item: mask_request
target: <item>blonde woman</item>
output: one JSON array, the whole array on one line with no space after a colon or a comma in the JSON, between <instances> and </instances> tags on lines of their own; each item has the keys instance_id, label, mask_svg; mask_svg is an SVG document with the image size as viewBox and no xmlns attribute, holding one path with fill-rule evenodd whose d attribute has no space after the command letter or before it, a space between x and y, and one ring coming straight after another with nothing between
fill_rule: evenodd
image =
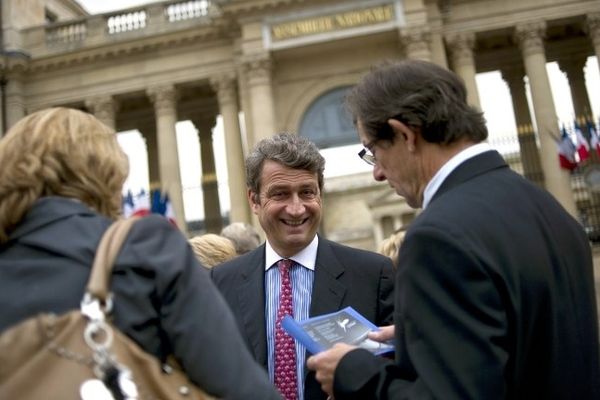
<instances>
[{"instance_id":1,"label":"blonde woman","mask_svg":"<svg viewBox=\"0 0 600 400\"><path fill-rule=\"evenodd\" d=\"M399 252L400 247L405 235L405 231L403 228L402 230L398 230L393 233L388 237L383 240L378 248L377 252L390 258L396 267L397 263Z\"/></svg>"},{"instance_id":2,"label":"blonde woman","mask_svg":"<svg viewBox=\"0 0 600 400\"><path fill-rule=\"evenodd\" d=\"M222 236L216 234L209 233L201 235L189 239L189 242L197 258L201 264L208 268L211 268L219 264L229 260L237 256L236 250L232 241Z\"/></svg>"},{"instance_id":3,"label":"blonde woman","mask_svg":"<svg viewBox=\"0 0 600 400\"><path fill-rule=\"evenodd\" d=\"M62 313L79 307L96 248L102 234L121 211L121 189L128 172L128 160L117 142L115 132L88 113L66 108L53 108L37 112L22 119L0 141L0 289L0 332L37 313L48 312ZM261 368L252 359L238 331L230 311L211 281L208 272L200 267L186 239L165 219L159 216L148 216L135 223L115 263L111 286L114 297L113 317L116 325L149 353L163 360L172 353L178 360L192 381L212 395L227 399L279 398Z\"/></svg>"}]
</instances>

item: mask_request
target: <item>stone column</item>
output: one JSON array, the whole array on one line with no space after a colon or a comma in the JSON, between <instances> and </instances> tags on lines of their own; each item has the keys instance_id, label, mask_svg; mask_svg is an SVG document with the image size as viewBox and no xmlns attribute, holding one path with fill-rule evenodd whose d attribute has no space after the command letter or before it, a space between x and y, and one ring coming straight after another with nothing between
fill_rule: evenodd
<instances>
[{"instance_id":1,"label":"stone column","mask_svg":"<svg viewBox=\"0 0 600 400\"><path fill-rule=\"evenodd\" d=\"M137 121L136 126L145 140L148 160L148 170L150 187L160 187L159 157L158 151L156 121L152 118L148 118Z\"/></svg>"},{"instance_id":2,"label":"stone column","mask_svg":"<svg viewBox=\"0 0 600 400\"><path fill-rule=\"evenodd\" d=\"M442 33L444 29L444 16L441 9L445 6L444 2L430 2L426 5L422 3L415 5L423 11L423 17L430 29L430 35L429 46L431 53L431 61L445 68L448 68L448 59L443 37Z\"/></svg>"},{"instance_id":3,"label":"stone column","mask_svg":"<svg viewBox=\"0 0 600 400\"><path fill-rule=\"evenodd\" d=\"M559 60L558 64L560 69L566 74L568 80L572 98L576 118L585 118L591 115L591 106L585 82L584 69L587 59L585 56L577 56L573 55L567 58Z\"/></svg>"},{"instance_id":4,"label":"stone column","mask_svg":"<svg viewBox=\"0 0 600 400\"><path fill-rule=\"evenodd\" d=\"M117 103L112 96L107 94L108 95L101 95L90 98L85 100L85 105L94 115L98 119L103 123L111 128L116 131L116 112L118 107Z\"/></svg>"},{"instance_id":5,"label":"stone column","mask_svg":"<svg viewBox=\"0 0 600 400\"><path fill-rule=\"evenodd\" d=\"M213 116L206 118L194 118L192 122L198 130L198 134L200 145L200 158L202 169L201 185L203 194L205 231L212 233L219 233L223 226L222 221L218 189L218 182L216 173L214 152L213 149L212 130L215 126L216 120Z\"/></svg>"},{"instance_id":6,"label":"stone column","mask_svg":"<svg viewBox=\"0 0 600 400\"><path fill-rule=\"evenodd\" d=\"M595 13L587 15L587 30L593 44L595 53L598 61L598 66L600 70L600 13Z\"/></svg>"},{"instance_id":7,"label":"stone column","mask_svg":"<svg viewBox=\"0 0 600 400\"><path fill-rule=\"evenodd\" d=\"M532 122L526 95L524 79L525 72L522 66L507 67L501 70L502 77L509 87L517 129L523 173L526 178L544 188L544 178L539 151L536 141L535 133L532 126Z\"/></svg>"},{"instance_id":8,"label":"stone column","mask_svg":"<svg viewBox=\"0 0 600 400\"><path fill-rule=\"evenodd\" d=\"M177 121L176 110L176 91L173 85L164 85L150 88L146 91L154 105L156 117L157 137L160 181L162 190L168 192L175 214L178 227L187 235L187 229L184 211L182 191L176 135L176 129L175 125Z\"/></svg>"},{"instance_id":9,"label":"stone column","mask_svg":"<svg viewBox=\"0 0 600 400\"><path fill-rule=\"evenodd\" d=\"M427 61L431 61L430 38L430 33L428 27L408 27L400 30L400 41L407 58Z\"/></svg>"},{"instance_id":10,"label":"stone column","mask_svg":"<svg viewBox=\"0 0 600 400\"><path fill-rule=\"evenodd\" d=\"M8 78L7 84L5 88L6 92L6 110L7 122L6 126L7 130L26 115L25 106L23 83L23 77L21 73L10 74Z\"/></svg>"},{"instance_id":11,"label":"stone column","mask_svg":"<svg viewBox=\"0 0 600 400\"><path fill-rule=\"evenodd\" d=\"M546 59L543 41L546 25L542 20L525 24L516 25L515 38L519 45L524 59L525 70L529 80L535 117L541 148L542 165L544 172L546 189L555 196L567 211L576 217L577 213L568 171L561 169L559 165L557 153L557 141L560 135L556 112L549 79L546 68Z\"/></svg>"},{"instance_id":12,"label":"stone column","mask_svg":"<svg viewBox=\"0 0 600 400\"><path fill-rule=\"evenodd\" d=\"M240 126L238 115L239 111L237 100L236 82L235 74L225 74L211 79L211 85L217 94L220 111L223 121L225 144L227 149L226 156L228 175L228 183L231 207L230 214L230 222L251 222L249 205L247 200L246 193L245 173L244 158Z\"/></svg>"},{"instance_id":13,"label":"stone column","mask_svg":"<svg viewBox=\"0 0 600 400\"><path fill-rule=\"evenodd\" d=\"M236 71L238 79L238 85L239 113L238 117L241 115L243 119L238 118L242 143L242 150L243 154L247 154L250 149L251 138L254 137L252 129L253 128L252 119L252 103L250 100L248 86L247 77L244 71L244 66L239 63L236 67Z\"/></svg>"},{"instance_id":14,"label":"stone column","mask_svg":"<svg viewBox=\"0 0 600 400\"><path fill-rule=\"evenodd\" d=\"M473 51L475 44L475 34L471 32L459 32L447 36L446 41L450 50L451 56L451 61L453 69L463 80L467 89L467 98L468 104L476 107L481 110L480 102L476 80L476 69Z\"/></svg>"},{"instance_id":15,"label":"stone column","mask_svg":"<svg viewBox=\"0 0 600 400\"><path fill-rule=\"evenodd\" d=\"M382 221L382 217L378 216L373 222L373 226L374 238L375 246L378 247L382 242L385 238Z\"/></svg>"},{"instance_id":16,"label":"stone column","mask_svg":"<svg viewBox=\"0 0 600 400\"><path fill-rule=\"evenodd\" d=\"M252 147L260 140L271 136L276 133L275 129L274 99L273 101L271 76L272 62L268 53L261 53L250 56L244 56L243 61L244 71L247 78L249 94L251 103L252 123L252 137L249 138L249 146Z\"/></svg>"}]
</instances>

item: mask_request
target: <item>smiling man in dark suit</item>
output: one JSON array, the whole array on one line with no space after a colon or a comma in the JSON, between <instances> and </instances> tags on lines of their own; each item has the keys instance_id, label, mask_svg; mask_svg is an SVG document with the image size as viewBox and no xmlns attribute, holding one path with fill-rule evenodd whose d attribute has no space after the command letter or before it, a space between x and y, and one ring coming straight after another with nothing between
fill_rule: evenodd
<instances>
[{"instance_id":1,"label":"smiling man in dark suit","mask_svg":"<svg viewBox=\"0 0 600 400\"><path fill-rule=\"evenodd\" d=\"M324 399L328 396L321 390L312 373L306 376L304 347L297 343L292 345L295 355L283 357L279 347L286 339L287 334L278 334L280 306L291 301L294 318L298 320L339 310L347 306L351 306L376 325L384 325L392 322L393 282L393 267L390 259L372 252L347 247L325 239L317 234L321 219L324 160L316 146L305 138L290 134L280 134L259 142L246 160L248 196L252 211L256 214L267 238L266 243L255 250L218 266L212 270L213 280L225 297L236 316L240 329L257 361L264 365L274 383L286 399ZM280 378L286 363L291 363L292 378ZM281 259L291 261L291 267L279 267ZM291 292L291 300L281 300L284 294Z\"/></svg>"},{"instance_id":2,"label":"smiling man in dark suit","mask_svg":"<svg viewBox=\"0 0 600 400\"><path fill-rule=\"evenodd\" d=\"M336 400L365 399L600 399L598 330L591 249L582 227L550 194L511 170L498 152L485 143L487 132L482 113L467 104L465 86L457 75L435 64L412 60L383 65L366 75L350 94L348 102L365 149L358 155L374 166L373 175L377 181L386 181L413 207L422 207L423 211L410 225L399 253L395 300L396 361L377 359L364 350L341 344L310 358L307 363L323 386Z\"/></svg>"}]
</instances>

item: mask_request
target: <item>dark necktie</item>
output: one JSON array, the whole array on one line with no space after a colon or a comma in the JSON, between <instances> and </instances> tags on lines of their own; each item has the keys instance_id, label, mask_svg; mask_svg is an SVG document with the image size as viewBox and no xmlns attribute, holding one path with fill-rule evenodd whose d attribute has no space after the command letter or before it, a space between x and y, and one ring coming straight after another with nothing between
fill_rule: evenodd
<instances>
[{"instance_id":1,"label":"dark necktie","mask_svg":"<svg viewBox=\"0 0 600 400\"><path fill-rule=\"evenodd\" d=\"M297 400L297 387L296 356L294 339L283 330L281 323L282 319L287 315L293 316L293 312L292 289L290 275L290 270L293 264L293 260L285 259L279 261L277 265L279 269L281 285L280 285L279 308L278 307L275 329L275 369L274 374L275 382L275 386L286 400Z\"/></svg>"}]
</instances>

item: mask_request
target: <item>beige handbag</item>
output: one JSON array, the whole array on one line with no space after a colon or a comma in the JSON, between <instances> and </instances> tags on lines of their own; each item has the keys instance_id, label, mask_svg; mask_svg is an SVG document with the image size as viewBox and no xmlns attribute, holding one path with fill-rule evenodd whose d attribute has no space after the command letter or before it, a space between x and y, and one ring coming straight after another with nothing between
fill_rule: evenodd
<instances>
[{"instance_id":1,"label":"beige handbag","mask_svg":"<svg viewBox=\"0 0 600 400\"><path fill-rule=\"evenodd\" d=\"M103 236L98 247L85 295L80 309L61 315L43 314L30 318L7 330L0 335L0 399L12 400L47 399L166 399L210 399L203 391L190 382L182 371L169 365L162 365L156 358L142 350L134 341L119 331L108 318L112 303L108 289L113 263L135 219L127 219L114 222Z\"/></svg>"}]
</instances>

